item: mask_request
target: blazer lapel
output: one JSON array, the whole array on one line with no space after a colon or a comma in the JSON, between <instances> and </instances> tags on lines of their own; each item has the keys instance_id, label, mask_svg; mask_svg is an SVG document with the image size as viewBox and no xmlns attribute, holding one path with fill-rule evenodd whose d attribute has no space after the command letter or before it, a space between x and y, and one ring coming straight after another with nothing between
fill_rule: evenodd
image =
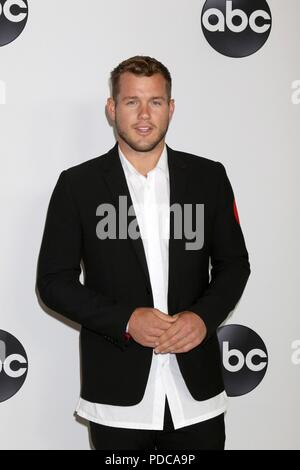
<instances>
[{"instance_id":1,"label":"blazer lapel","mask_svg":"<svg viewBox=\"0 0 300 470\"><path fill-rule=\"evenodd\" d=\"M187 185L187 165L182 156L177 152L167 146L170 188L170 207L175 203L180 204L183 211L184 198ZM180 287L176 283L176 275L180 270L180 257L179 248L185 240L174 240L174 222L173 217L170 216L170 227L169 250L169 265L168 288L168 309L170 314L174 313L174 296L178 295Z\"/></svg>"},{"instance_id":2,"label":"blazer lapel","mask_svg":"<svg viewBox=\"0 0 300 470\"><path fill-rule=\"evenodd\" d=\"M115 201L116 207L119 207L119 196L126 196L128 202L127 209L131 206L133 207L133 203L130 194L126 179L118 152L118 142L108 153L106 163L104 177L113 197ZM128 237L144 273L146 284L151 293L151 284L147 264L143 243L141 237L134 239ZM135 212L134 210L135 218L136 216Z\"/></svg>"}]
</instances>

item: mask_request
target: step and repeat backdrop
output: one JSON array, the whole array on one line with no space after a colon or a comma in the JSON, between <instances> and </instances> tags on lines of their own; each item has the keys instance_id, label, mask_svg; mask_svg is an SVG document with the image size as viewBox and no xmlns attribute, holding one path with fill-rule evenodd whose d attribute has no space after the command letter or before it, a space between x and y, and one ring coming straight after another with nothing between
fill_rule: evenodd
<instances>
[{"instance_id":1,"label":"step and repeat backdrop","mask_svg":"<svg viewBox=\"0 0 300 470\"><path fill-rule=\"evenodd\" d=\"M37 261L49 199L61 171L104 153L114 145L115 139L105 113L106 100L110 93L109 72L123 60L135 55L149 55L163 62L171 71L176 109L166 141L173 148L223 162L233 187L240 220L249 253L252 273L241 300L218 332L226 390L229 397L229 407L226 415L227 449L300 449L299 421L300 361L299 215L300 89L300 0L188 0L114 0L110 1L88 0L0 0L0 193L1 215L0 382L0 449L90 449L87 424L74 414L80 391L79 326L46 309L39 300L35 284Z\"/></svg>"}]
</instances>

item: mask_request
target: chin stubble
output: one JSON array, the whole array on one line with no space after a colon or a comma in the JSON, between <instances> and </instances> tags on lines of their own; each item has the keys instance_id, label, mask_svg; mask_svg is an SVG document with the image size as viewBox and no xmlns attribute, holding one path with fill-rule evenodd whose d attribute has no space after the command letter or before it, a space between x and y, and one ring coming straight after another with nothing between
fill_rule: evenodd
<instances>
[{"instance_id":1,"label":"chin stubble","mask_svg":"<svg viewBox=\"0 0 300 470\"><path fill-rule=\"evenodd\" d=\"M161 132L159 136L154 142L150 142L146 147L137 145L128 135L127 133L122 131L122 130L118 124L117 119L115 122L115 131L116 129L118 135L125 141L127 145L135 151L140 152L149 152L155 149L160 143L164 138L167 133L169 125L169 122L167 125L165 129Z\"/></svg>"}]
</instances>

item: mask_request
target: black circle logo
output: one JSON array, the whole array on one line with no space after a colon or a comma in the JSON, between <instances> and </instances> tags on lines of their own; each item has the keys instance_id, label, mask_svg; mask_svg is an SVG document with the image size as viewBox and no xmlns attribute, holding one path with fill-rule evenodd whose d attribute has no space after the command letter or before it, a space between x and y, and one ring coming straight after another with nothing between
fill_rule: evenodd
<instances>
[{"instance_id":1,"label":"black circle logo","mask_svg":"<svg viewBox=\"0 0 300 470\"><path fill-rule=\"evenodd\" d=\"M220 347L223 364L223 375L225 387L227 395L232 397L247 394L257 387L264 377L268 366L268 355L266 347L262 339L252 330L244 326L238 325L228 325L219 328L217 333Z\"/></svg>"},{"instance_id":2,"label":"black circle logo","mask_svg":"<svg viewBox=\"0 0 300 470\"><path fill-rule=\"evenodd\" d=\"M28 361L26 353L21 343L12 335L0 329L0 402L6 401L17 393L24 383L26 379L28 368Z\"/></svg>"},{"instance_id":3,"label":"black circle logo","mask_svg":"<svg viewBox=\"0 0 300 470\"><path fill-rule=\"evenodd\" d=\"M0 0L0 47L8 44L15 40L22 32L26 25L28 17L28 4L27 0Z\"/></svg>"},{"instance_id":4,"label":"black circle logo","mask_svg":"<svg viewBox=\"0 0 300 470\"><path fill-rule=\"evenodd\" d=\"M225 56L237 58L245 57L255 53L264 45L268 38L272 27L272 17L270 9L266 0L207 0L204 5L202 12L202 29L205 36L210 45L217 51Z\"/></svg>"}]
</instances>

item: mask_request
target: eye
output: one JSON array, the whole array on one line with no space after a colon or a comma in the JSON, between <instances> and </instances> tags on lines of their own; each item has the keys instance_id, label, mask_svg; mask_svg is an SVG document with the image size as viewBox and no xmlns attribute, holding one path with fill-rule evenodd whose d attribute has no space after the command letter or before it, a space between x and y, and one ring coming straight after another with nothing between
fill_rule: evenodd
<instances>
[{"instance_id":1,"label":"eye","mask_svg":"<svg viewBox=\"0 0 300 470\"><path fill-rule=\"evenodd\" d=\"M136 104L136 100L129 100L129 102L128 100L126 104L128 105L132 105Z\"/></svg>"},{"instance_id":2,"label":"eye","mask_svg":"<svg viewBox=\"0 0 300 470\"><path fill-rule=\"evenodd\" d=\"M153 103L155 106L161 106L162 102L161 104L161 101L154 100Z\"/></svg>"}]
</instances>

